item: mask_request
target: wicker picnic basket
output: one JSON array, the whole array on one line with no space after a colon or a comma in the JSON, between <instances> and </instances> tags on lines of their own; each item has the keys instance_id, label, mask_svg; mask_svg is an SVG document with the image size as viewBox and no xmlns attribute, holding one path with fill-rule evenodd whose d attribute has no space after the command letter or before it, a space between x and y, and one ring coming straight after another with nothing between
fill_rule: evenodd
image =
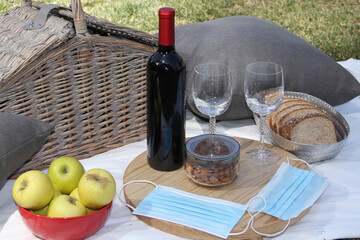
<instances>
[{"instance_id":1,"label":"wicker picnic basket","mask_svg":"<svg viewBox=\"0 0 360 240\"><path fill-rule=\"evenodd\" d=\"M72 156L79 159L85 158L146 138L146 63L149 56L154 52L157 42L157 38L149 34L102 20L83 13L80 0L71 0L72 10L65 8L58 8L29 0L22 0L22 6L11 9L0 18L1 25L0 38L0 111L25 115L50 123L54 126L54 130L40 150L11 177L15 177L23 172L32 169L44 169L56 158L62 156Z\"/></svg>"}]
</instances>

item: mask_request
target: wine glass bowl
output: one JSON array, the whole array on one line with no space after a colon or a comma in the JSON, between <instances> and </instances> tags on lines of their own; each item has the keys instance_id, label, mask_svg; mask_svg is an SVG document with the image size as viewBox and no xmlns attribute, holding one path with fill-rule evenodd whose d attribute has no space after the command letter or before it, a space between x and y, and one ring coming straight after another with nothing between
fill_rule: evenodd
<instances>
[{"instance_id":1,"label":"wine glass bowl","mask_svg":"<svg viewBox=\"0 0 360 240\"><path fill-rule=\"evenodd\" d=\"M194 69L194 79L192 87L192 93L195 105L198 110L205 115L209 116L210 121L209 132L211 134L215 134L216 115L217 116L225 112L228 108L231 102L232 96L232 86L231 71L229 67L225 64L213 63L207 63L198 65Z\"/></svg>"},{"instance_id":2,"label":"wine glass bowl","mask_svg":"<svg viewBox=\"0 0 360 240\"><path fill-rule=\"evenodd\" d=\"M265 122L266 115L270 114L278 108L281 103L284 92L283 68L279 64L268 62L257 62L247 65L246 68L244 86L244 92L246 101L249 108L256 114L260 116L259 126L260 132L260 144L258 148L252 149L245 153L245 159L249 162L259 165L267 165L275 163L279 160L279 156L277 152L273 150L264 147L264 135L263 126Z\"/></svg>"},{"instance_id":3,"label":"wine glass bowl","mask_svg":"<svg viewBox=\"0 0 360 240\"><path fill-rule=\"evenodd\" d=\"M254 96L246 98L248 106L253 112L258 114L261 115L267 115L271 113L277 109L281 103L282 99L283 91L281 87L277 87L273 88L255 93ZM252 93L248 93L249 95Z\"/></svg>"}]
</instances>

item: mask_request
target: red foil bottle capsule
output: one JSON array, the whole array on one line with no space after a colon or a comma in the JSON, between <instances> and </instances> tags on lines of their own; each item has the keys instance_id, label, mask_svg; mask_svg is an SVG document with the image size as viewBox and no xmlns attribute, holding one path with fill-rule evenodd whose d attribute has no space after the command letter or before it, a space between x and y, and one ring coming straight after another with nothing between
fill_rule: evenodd
<instances>
[{"instance_id":1,"label":"red foil bottle capsule","mask_svg":"<svg viewBox=\"0 0 360 240\"><path fill-rule=\"evenodd\" d=\"M175 13L174 9L170 8L161 8L159 11L159 45L166 46L171 46L175 44L174 23Z\"/></svg>"}]
</instances>

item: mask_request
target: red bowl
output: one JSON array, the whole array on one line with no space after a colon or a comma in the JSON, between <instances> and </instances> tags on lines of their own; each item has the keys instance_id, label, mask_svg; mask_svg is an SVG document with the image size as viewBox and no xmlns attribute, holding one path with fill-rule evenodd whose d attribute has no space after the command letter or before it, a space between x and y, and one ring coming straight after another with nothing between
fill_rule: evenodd
<instances>
[{"instance_id":1,"label":"red bowl","mask_svg":"<svg viewBox=\"0 0 360 240\"><path fill-rule=\"evenodd\" d=\"M18 207L23 220L26 225L34 235L43 239L60 239L64 240L69 239L73 240L78 239L83 239L97 232L105 223L110 213L112 202L110 202L107 206L93 213L77 217L61 218L48 217L35 214L19 206Z\"/></svg>"}]
</instances>

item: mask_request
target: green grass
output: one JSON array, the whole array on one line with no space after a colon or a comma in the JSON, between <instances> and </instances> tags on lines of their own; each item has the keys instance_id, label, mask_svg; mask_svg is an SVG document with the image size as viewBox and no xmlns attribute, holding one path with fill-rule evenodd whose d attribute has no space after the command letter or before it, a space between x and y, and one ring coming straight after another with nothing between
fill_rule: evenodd
<instances>
[{"instance_id":1,"label":"green grass","mask_svg":"<svg viewBox=\"0 0 360 240\"><path fill-rule=\"evenodd\" d=\"M258 17L271 21L285 28L304 39L323 51L337 61L352 58L360 59L360 0L179 0L82 0L84 11L94 16L119 24L131 27L154 34L157 30L157 11L160 7L167 6L175 8L177 14L176 21L176 25L206 21L228 16L243 15ZM0 12L3 13L6 9L20 4L20 0L3 0L0 4ZM63 6L68 6L71 0L43 0L43 2L50 3L54 3Z\"/></svg>"}]
</instances>

